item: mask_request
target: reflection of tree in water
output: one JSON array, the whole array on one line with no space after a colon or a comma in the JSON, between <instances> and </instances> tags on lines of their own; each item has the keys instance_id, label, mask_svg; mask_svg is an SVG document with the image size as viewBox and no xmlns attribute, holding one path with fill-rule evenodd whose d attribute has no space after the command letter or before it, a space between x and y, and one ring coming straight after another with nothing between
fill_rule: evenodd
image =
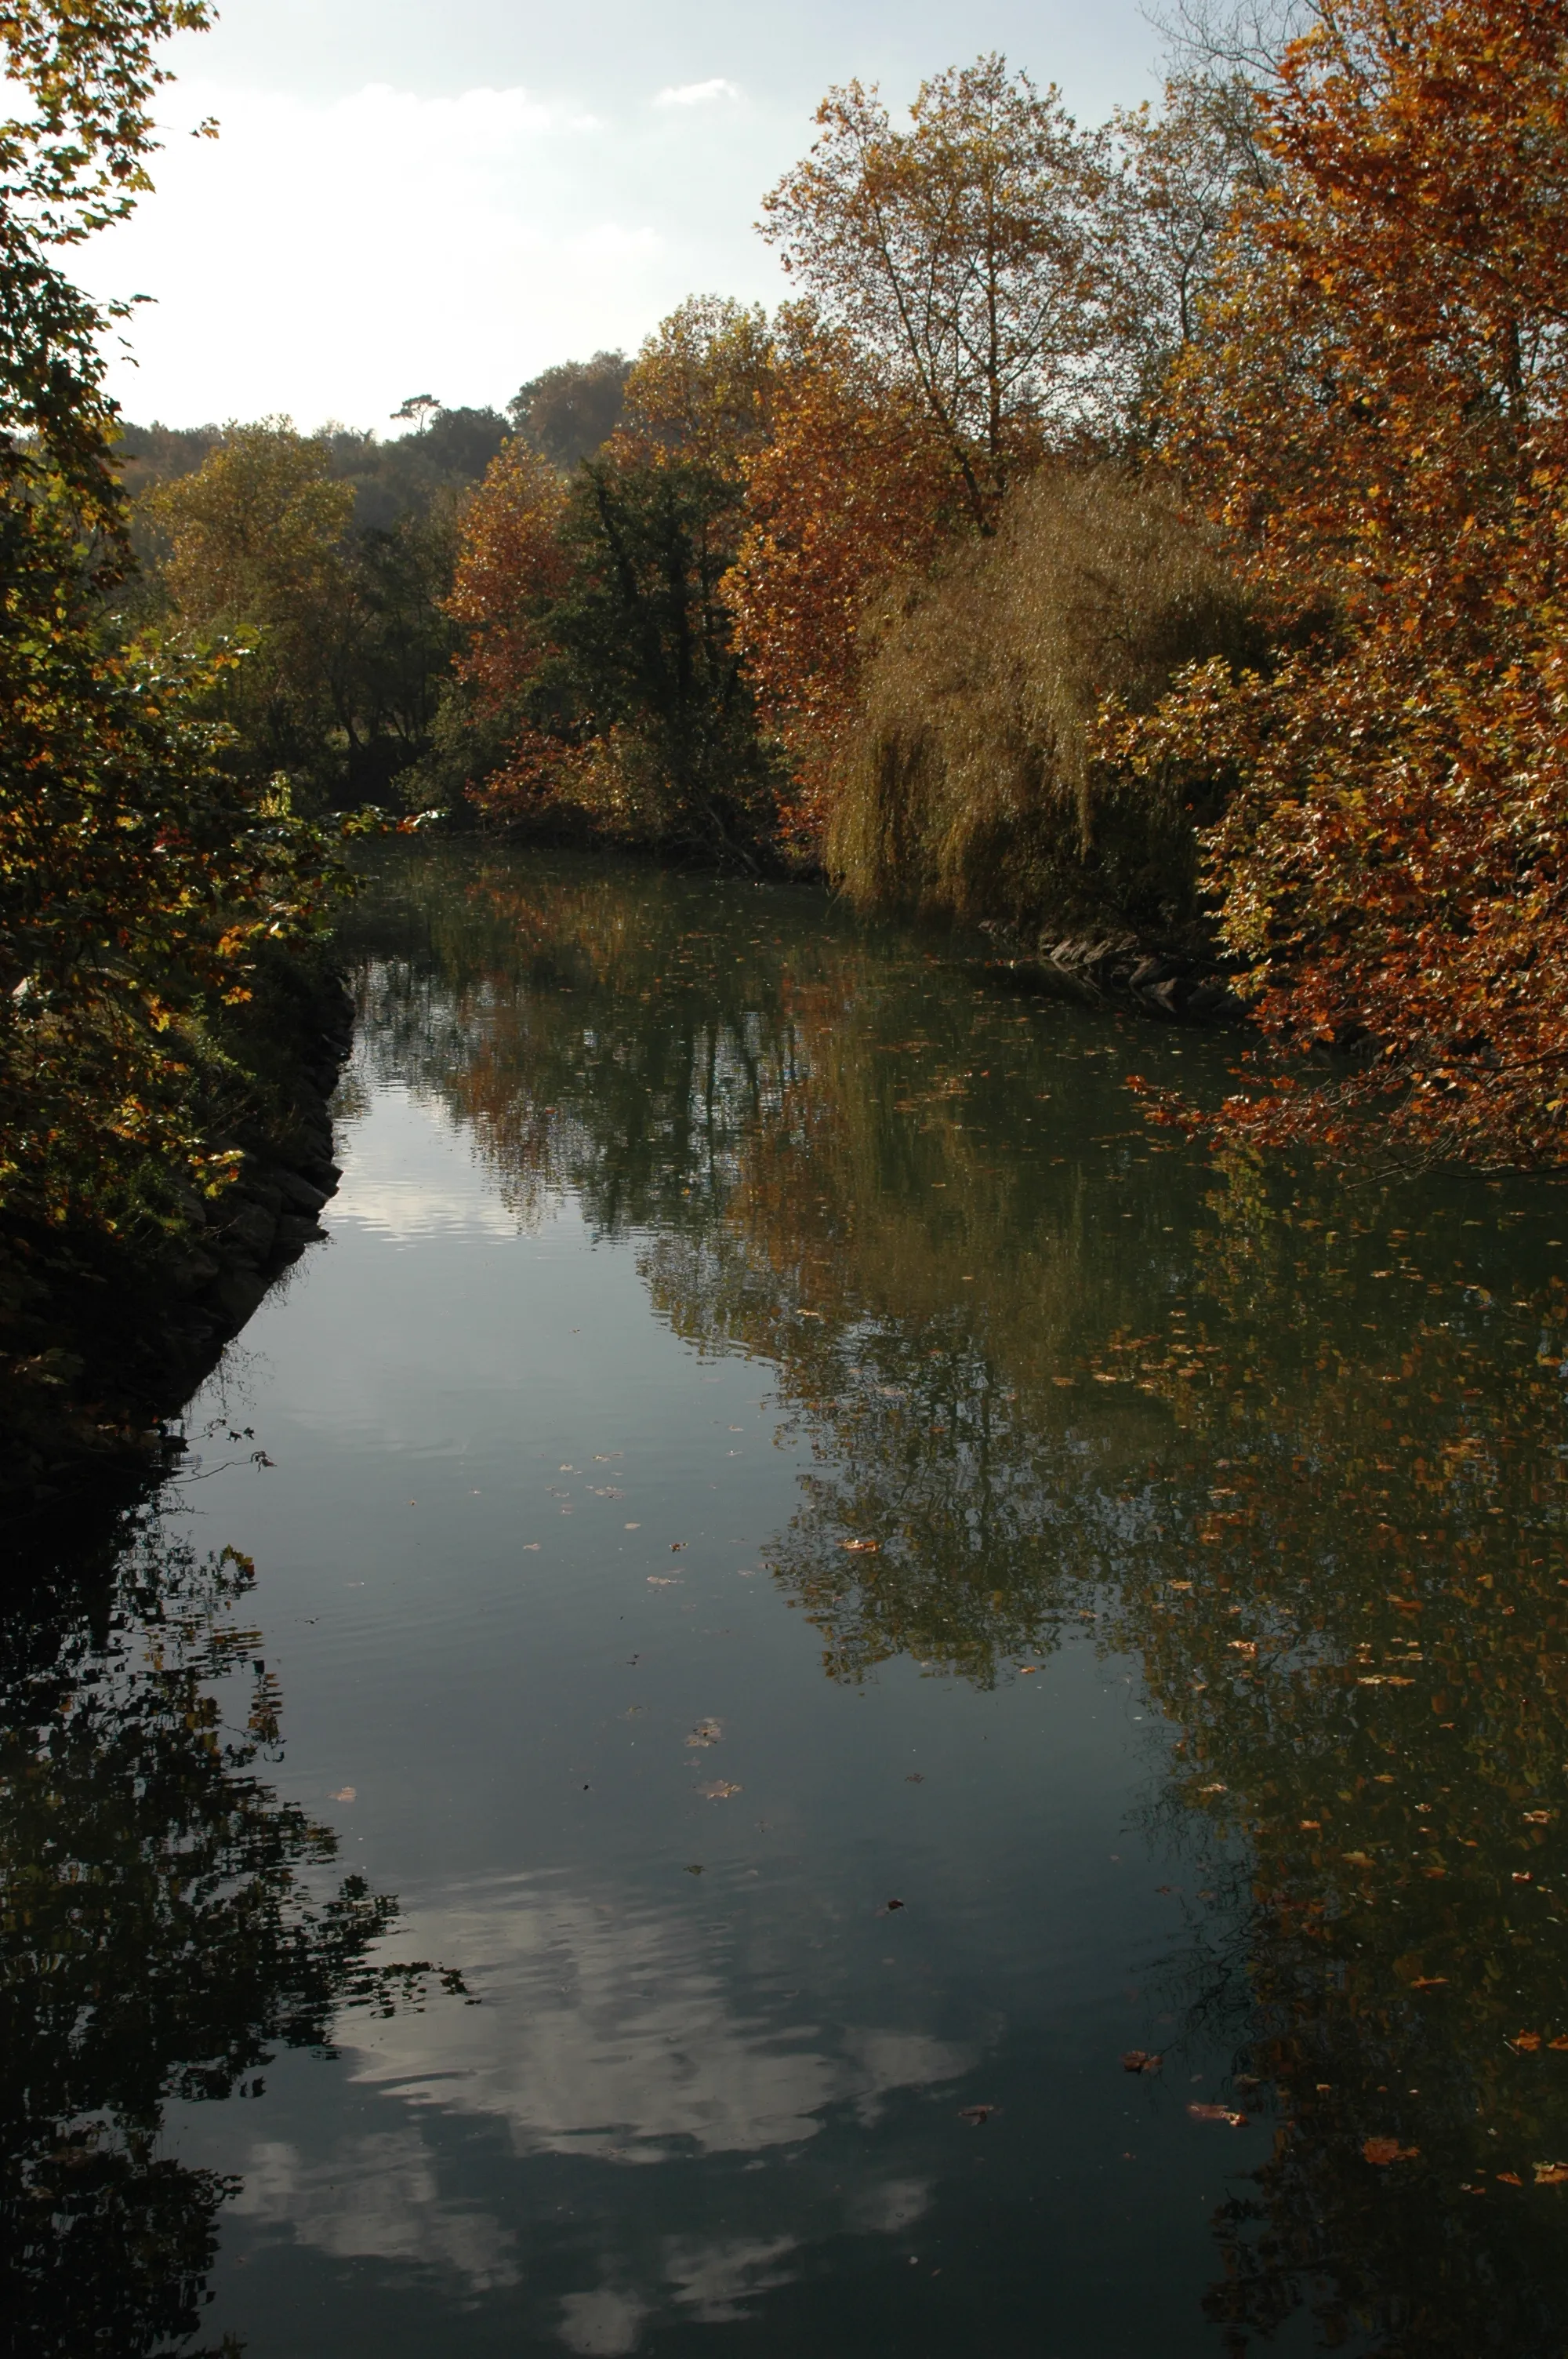
<instances>
[{"instance_id":1,"label":"reflection of tree in water","mask_svg":"<svg viewBox=\"0 0 1568 2359\"><path fill-rule=\"evenodd\" d=\"M1357 2331L1386 2354L1556 2354L1568 2330L1568 2244L1563 2234L1568 2156L1568 1989L1563 1976L1568 1597L1560 1375L1568 1298L1559 1282L1521 1283L1521 1254L1465 1252L1459 1209L1420 1199L1400 1228L1398 1198L1337 1206L1261 1187L1243 1166L1221 1192L1192 1310L1148 1380L1177 1401L1178 1441L1160 1469L1165 1547L1121 1592L1115 1638L1141 1650L1151 1690L1184 1728L1166 1803L1251 1851L1244 1918L1251 2015L1239 2063L1271 2093L1281 2126L1274 2157L1221 2221L1227 2275L1210 2305L1240 2348L1310 2301L1331 2343ZM1510 1277L1500 1301L1486 1279Z\"/></svg>"},{"instance_id":2,"label":"reflection of tree in water","mask_svg":"<svg viewBox=\"0 0 1568 2359\"><path fill-rule=\"evenodd\" d=\"M324 2047L336 2009L356 2002L386 2008L428 1968L371 1966L368 1951L395 1919L395 1904L350 1875L329 1898L312 1903L300 1875L332 1859L336 1839L253 1773L277 1741L278 1690L260 1658L260 1635L233 1617L253 1572L232 1550L204 1561L154 1534L131 1553L112 1590L92 1606L8 1622L0 1665L0 2295L16 2354L134 2359L196 2332L222 2205L238 2183L160 2152L161 2113L168 2100L255 2094L276 2047Z\"/></svg>"},{"instance_id":3,"label":"reflection of tree in water","mask_svg":"<svg viewBox=\"0 0 1568 2359\"><path fill-rule=\"evenodd\" d=\"M643 1269L659 1311L698 1348L765 1357L817 1462L773 1570L821 1631L827 1669L854 1678L894 1654L988 1682L1094 1598L1107 1641L1141 1654L1151 1691L1178 1729L1157 1815L1218 1864L1210 1937L1195 1946L1193 2004L1234 2008L1241 2105L1277 2119L1275 2154L1219 2223L1227 2270L1210 2306L1240 2351L1306 2303L1328 2342L1357 2340L1391 2359L1558 2354L1568 2333L1568 1992L1561 1971L1568 1798L1562 1360L1568 1294L1499 1229L1495 1199L1428 1181L1322 1201L1284 1173L1269 1188L1243 1163L1222 1174L1133 1136L1114 1079L1091 1059L1106 1027L1040 1026L904 948L868 945L790 897L511 868L436 879L422 947L379 968L403 1071L470 1125L515 1205L571 1186L602 1228L643 1230Z\"/></svg>"}]
</instances>

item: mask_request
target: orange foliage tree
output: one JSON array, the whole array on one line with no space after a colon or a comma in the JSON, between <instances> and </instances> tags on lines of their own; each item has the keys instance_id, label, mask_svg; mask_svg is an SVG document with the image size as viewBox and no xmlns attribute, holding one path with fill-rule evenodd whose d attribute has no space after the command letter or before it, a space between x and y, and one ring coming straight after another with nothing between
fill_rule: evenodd
<instances>
[{"instance_id":1,"label":"orange foliage tree","mask_svg":"<svg viewBox=\"0 0 1568 2359\"><path fill-rule=\"evenodd\" d=\"M1048 450L1102 434L1117 403L1119 279L1106 235L1112 171L1105 136L1077 131L1054 88L1042 92L994 54L923 83L902 127L876 92L856 82L829 92L818 110L816 145L765 200L762 227L806 299L784 311L769 442L747 460L748 525L727 590L762 712L785 745L795 780L785 824L807 851L823 842L868 639L863 622L873 592L903 574L923 574L954 536L990 530L1008 484Z\"/></svg>"},{"instance_id":2,"label":"orange foliage tree","mask_svg":"<svg viewBox=\"0 0 1568 2359\"><path fill-rule=\"evenodd\" d=\"M518 709L520 695L549 653L548 610L566 585L571 564L561 535L568 496L566 482L546 460L514 439L497 455L464 510L460 551L447 609L466 633L454 666L471 714L504 743L504 755L483 786L485 806L493 815L512 820L537 814L554 802L566 748Z\"/></svg>"},{"instance_id":3,"label":"orange foliage tree","mask_svg":"<svg viewBox=\"0 0 1568 2359\"><path fill-rule=\"evenodd\" d=\"M1568 1109L1568 875L1564 870L1568 685L1561 574L1568 429L1568 262L1562 212L1568 136L1568 6L1555 0L1342 0L1286 49L1258 97L1268 182L1242 202L1200 335L1174 370L1169 452L1249 547L1257 577L1288 624L1271 669L1239 673L1220 660L1188 673L1151 719L1108 715L1106 756L1149 774L1229 778L1229 806L1208 847L1223 939L1246 962L1257 1016L1274 1045L1352 1052L1323 1087L1303 1088L1287 1070L1227 1108L1231 1121L1269 1140L1337 1142L1371 1117L1414 1151L1513 1160L1561 1159Z\"/></svg>"},{"instance_id":4,"label":"orange foliage tree","mask_svg":"<svg viewBox=\"0 0 1568 2359\"><path fill-rule=\"evenodd\" d=\"M516 444L501 452L468 510L449 611L470 635L459 662L458 734L482 772L467 788L488 816L511 823L545 823L753 866L776 835L774 759L761 739L719 584L735 553L742 499L741 457L765 432L765 397L772 373L772 337L762 311L708 297L685 303L647 342L627 378L624 423L568 482Z\"/></svg>"},{"instance_id":5,"label":"orange foliage tree","mask_svg":"<svg viewBox=\"0 0 1568 2359\"><path fill-rule=\"evenodd\" d=\"M961 509L962 486L946 452L908 396L878 381L838 339L797 313L792 350L781 362L771 400L771 437L743 462L747 486L746 526L724 588L762 716L786 748L794 782L781 815L787 838L808 855L819 848L829 814L836 756L852 701L861 658L861 620L870 592L892 576L925 570L954 529Z\"/></svg>"}]
</instances>

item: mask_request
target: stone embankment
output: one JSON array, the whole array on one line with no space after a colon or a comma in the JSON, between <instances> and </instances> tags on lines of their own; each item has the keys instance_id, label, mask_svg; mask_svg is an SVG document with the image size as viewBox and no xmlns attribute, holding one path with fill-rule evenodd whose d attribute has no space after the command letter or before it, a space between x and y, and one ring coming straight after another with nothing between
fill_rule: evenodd
<instances>
[{"instance_id":1,"label":"stone embankment","mask_svg":"<svg viewBox=\"0 0 1568 2359\"><path fill-rule=\"evenodd\" d=\"M1212 952L1179 949L1153 949L1132 935L1093 935L1043 940L1035 948L987 961L988 971L1004 976L1020 988L1037 990L1088 1006L1129 1008L1162 1021L1206 1027L1235 1025L1246 1021L1246 1009L1225 973L1218 971Z\"/></svg>"},{"instance_id":2,"label":"stone embankment","mask_svg":"<svg viewBox=\"0 0 1568 2359\"><path fill-rule=\"evenodd\" d=\"M183 1230L132 1247L95 1238L13 1234L0 1239L0 1558L32 1560L67 1527L138 1495L177 1462L183 1445L172 1423L279 1275L324 1233L319 1217L338 1183L330 1103L351 1042L352 1004L339 976L314 978L286 1049L287 1081L271 1088L268 1111L240 1122L225 1142L243 1155L237 1180L218 1198L204 1202L193 1190L181 1201Z\"/></svg>"}]
</instances>

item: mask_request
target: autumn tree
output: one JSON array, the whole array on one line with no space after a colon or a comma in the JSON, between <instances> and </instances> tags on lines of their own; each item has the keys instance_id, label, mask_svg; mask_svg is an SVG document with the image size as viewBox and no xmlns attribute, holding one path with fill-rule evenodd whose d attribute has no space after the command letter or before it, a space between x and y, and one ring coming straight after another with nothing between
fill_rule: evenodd
<instances>
[{"instance_id":1,"label":"autumn tree","mask_svg":"<svg viewBox=\"0 0 1568 2359\"><path fill-rule=\"evenodd\" d=\"M329 453L320 440L297 435L289 420L281 418L231 427L200 469L160 488L148 502L152 518L168 538L161 582L181 635L191 643L236 638L246 649L228 702L261 771L306 771L330 728L350 722L345 677L351 587L343 544L354 505L351 487L330 478Z\"/></svg>"},{"instance_id":2,"label":"autumn tree","mask_svg":"<svg viewBox=\"0 0 1568 2359\"><path fill-rule=\"evenodd\" d=\"M28 4L0 16L0 49L22 111L0 127L0 1198L9 1253L19 1223L120 1226L169 1206L169 1191L190 1179L215 1188L234 1159L214 1130L211 1060L226 1015L253 991L258 959L308 938L322 922L335 886L323 840L230 772L181 666L114 646L103 627L103 595L127 564L122 498L114 468L114 414L102 388L101 311L65 277L59 257L103 223L123 217L146 181L163 38L206 23L206 7L178 0L106 0L92 9Z\"/></svg>"},{"instance_id":3,"label":"autumn tree","mask_svg":"<svg viewBox=\"0 0 1568 2359\"><path fill-rule=\"evenodd\" d=\"M1174 779L1223 777L1232 798L1208 848L1223 940L1247 963L1257 1017L1277 1046L1354 1053L1332 1087L1277 1086L1230 1111L1265 1137L1336 1140L1368 1116L1421 1152L1554 1160L1563 1152L1568 952L1560 513L1568 456L1568 261L1562 234L1563 159L1568 152L1568 10L1560 0L1345 0L1284 48L1255 101L1272 183L1244 205L1219 264L1205 327L1178 366L1168 451L1250 550L1255 579L1299 628L1271 666L1248 672L1217 659L1188 676L1150 721L1107 732L1106 758Z\"/></svg>"},{"instance_id":4,"label":"autumn tree","mask_svg":"<svg viewBox=\"0 0 1568 2359\"><path fill-rule=\"evenodd\" d=\"M650 336L625 383L625 423L569 483L519 440L500 455L467 511L449 610L466 634L437 756L442 785L462 784L490 818L698 852L723 861L751 864L773 833L773 762L762 742L721 588L741 527L741 456L762 438L773 342L762 314L718 299L695 299Z\"/></svg>"},{"instance_id":5,"label":"autumn tree","mask_svg":"<svg viewBox=\"0 0 1568 2359\"><path fill-rule=\"evenodd\" d=\"M1119 326L1123 292L1107 229L1116 173L1108 139L1076 128L1054 87L1044 93L994 55L924 83L902 128L875 91L856 83L830 92L818 111L819 139L764 201L763 234L775 244L802 299L782 315L769 441L748 460L748 527L728 589L762 709L787 748L795 780L786 819L802 847L817 853L830 821L865 652L868 603L892 580L922 575L954 538L993 530L1008 485L1044 453L1117 430L1125 341Z\"/></svg>"},{"instance_id":6,"label":"autumn tree","mask_svg":"<svg viewBox=\"0 0 1568 2359\"><path fill-rule=\"evenodd\" d=\"M820 855L866 651L862 634L869 600L880 585L905 573L922 574L967 518L967 488L945 445L907 388L888 383L847 343L806 315L795 317L772 397L770 438L745 460L746 522L724 587L762 715L787 750L792 782L782 815L787 837L808 858Z\"/></svg>"},{"instance_id":7,"label":"autumn tree","mask_svg":"<svg viewBox=\"0 0 1568 2359\"><path fill-rule=\"evenodd\" d=\"M679 457L736 476L745 457L764 446L770 435L772 401L777 382L779 361L774 330L762 308L716 296L687 298L644 342L626 377L619 450L626 461Z\"/></svg>"},{"instance_id":8,"label":"autumn tree","mask_svg":"<svg viewBox=\"0 0 1568 2359\"><path fill-rule=\"evenodd\" d=\"M1054 85L1043 93L996 53L921 84L906 130L896 126L877 91L855 82L830 92L816 113L821 136L764 201L763 230L800 291L909 397L931 425L961 479L973 524L985 529L1010 477L1047 442L1061 444L1105 429L1107 412L1099 364L1114 335L1114 279L1100 233L1100 206L1110 162L1103 136L1078 131Z\"/></svg>"}]
</instances>

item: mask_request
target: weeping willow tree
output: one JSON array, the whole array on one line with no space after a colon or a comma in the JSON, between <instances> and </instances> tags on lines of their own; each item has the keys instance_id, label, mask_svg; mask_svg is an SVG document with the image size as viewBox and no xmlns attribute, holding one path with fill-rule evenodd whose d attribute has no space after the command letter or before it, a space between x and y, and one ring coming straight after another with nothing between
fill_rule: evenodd
<instances>
[{"instance_id":1,"label":"weeping willow tree","mask_svg":"<svg viewBox=\"0 0 1568 2359\"><path fill-rule=\"evenodd\" d=\"M1190 926L1196 913L1198 797L1107 768L1095 758L1094 724L1102 699L1114 695L1129 711L1151 710L1183 664L1218 653L1254 658L1259 636L1249 604L1216 536L1195 521L1173 484L1108 466L1042 473L1011 493L993 537L965 543L928 582L895 584L871 611L865 626L871 645L843 758L840 793L827 840L827 864L857 902L1031 929L1065 916L1168 933Z\"/></svg>"}]
</instances>

